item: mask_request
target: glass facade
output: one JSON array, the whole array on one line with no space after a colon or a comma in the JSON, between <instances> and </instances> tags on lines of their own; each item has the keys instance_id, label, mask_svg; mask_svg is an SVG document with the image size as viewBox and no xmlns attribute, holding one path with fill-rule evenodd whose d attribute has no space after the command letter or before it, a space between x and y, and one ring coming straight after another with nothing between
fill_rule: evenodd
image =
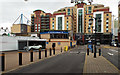
<instances>
[{"instance_id":1,"label":"glass facade","mask_svg":"<svg viewBox=\"0 0 120 75\"><path fill-rule=\"evenodd\" d=\"M78 32L82 33L82 29L83 19L83 11L84 10L80 9L78 11Z\"/></svg>"},{"instance_id":2,"label":"glass facade","mask_svg":"<svg viewBox=\"0 0 120 75\"><path fill-rule=\"evenodd\" d=\"M62 17L58 17L58 30L62 30Z\"/></svg>"},{"instance_id":3,"label":"glass facade","mask_svg":"<svg viewBox=\"0 0 120 75\"><path fill-rule=\"evenodd\" d=\"M96 19L95 24L97 31L97 32L101 32L101 20L100 22L101 18L101 14L96 14Z\"/></svg>"}]
</instances>

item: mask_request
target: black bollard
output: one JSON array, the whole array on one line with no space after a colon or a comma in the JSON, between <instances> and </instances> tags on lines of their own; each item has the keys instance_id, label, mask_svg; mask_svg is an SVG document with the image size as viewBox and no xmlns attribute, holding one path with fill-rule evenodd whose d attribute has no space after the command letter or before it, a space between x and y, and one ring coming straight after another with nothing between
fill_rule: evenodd
<instances>
[{"instance_id":1,"label":"black bollard","mask_svg":"<svg viewBox=\"0 0 120 75\"><path fill-rule=\"evenodd\" d=\"M2 60L1 65L1 70L4 71L5 71L5 53L2 53L1 56L1 62Z\"/></svg>"},{"instance_id":2,"label":"black bollard","mask_svg":"<svg viewBox=\"0 0 120 75\"><path fill-rule=\"evenodd\" d=\"M53 53L55 56L55 46L53 49Z\"/></svg>"},{"instance_id":3,"label":"black bollard","mask_svg":"<svg viewBox=\"0 0 120 75\"><path fill-rule=\"evenodd\" d=\"M33 50L30 51L30 56L31 58L30 62L33 62Z\"/></svg>"},{"instance_id":4,"label":"black bollard","mask_svg":"<svg viewBox=\"0 0 120 75\"><path fill-rule=\"evenodd\" d=\"M41 59L41 47L39 50L39 59Z\"/></svg>"},{"instance_id":5,"label":"black bollard","mask_svg":"<svg viewBox=\"0 0 120 75\"><path fill-rule=\"evenodd\" d=\"M50 55L51 57L52 53L51 51L52 51L50 47Z\"/></svg>"},{"instance_id":6,"label":"black bollard","mask_svg":"<svg viewBox=\"0 0 120 75\"><path fill-rule=\"evenodd\" d=\"M19 52L19 65L22 65L22 52Z\"/></svg>"},{"instance_id":7,"label":"black bollard","mask_svg":"<svg viewBox=\"0 0 120 75\"><path fill-rule=\"evenodd\" d=\"M47 49L45 49L45 57L47 57Z\"/></svg>"},{"instance_id":8,"label":"black bollard","mask_svg":"<svg viewBox=\"0 0 120 75\"><path fill-rule=\"evenodd\" d=\"M62 46L61 48L61 53L62 51Z\"/></svg>"},{"instance_id":9,"label":"black bollard","mask_svg":"<svg viewBox=\"0 0 120 75\"><path fill-rule=\"evenodd\" d=\"M101 49L99 47L99 56L101 56Z\"/></svg>"},{"instance_id":10,"label":"black bollard","mask_svg":"<svg viewBox=\"0 0 120 75\"><path fill-rule=\"evenodd\" d=\"M89 48L87 48L87 55L89 55Z\"/></svg>"}]
</instances>

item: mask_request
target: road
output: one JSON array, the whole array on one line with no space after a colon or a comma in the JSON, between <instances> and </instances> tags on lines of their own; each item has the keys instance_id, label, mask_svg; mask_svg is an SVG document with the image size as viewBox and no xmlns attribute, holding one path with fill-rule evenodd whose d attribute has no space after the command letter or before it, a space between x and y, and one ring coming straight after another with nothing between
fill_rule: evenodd
<instances>
[{"instance_id":1,"label":"road","mask_svg":"<svg viewBox=\"0 0 120 75\"><path fill-rule=\"evenodd\" d=\"M83 69L85 60L85 55L86 53L85 46L80 46L75 48L74 48L70 51L67 52L53 57L40 61L36 63L34 63L28 66L23 67L13 71L9 72L10 73L83 73Z\"/></svg>"},{"instance_id":2,"label":"road","mask_svg":"<svg viewBox=\"0 0 120 75\"><path fill-rule=\"evenodd\" d=\"M120 70L119 61L120 63L120 57L119 59L120 55L120 52L117 50L120 50L120 48L116 47L117 48L102 48L102 55L113 64Z\"/></svg>"}]
</instances>

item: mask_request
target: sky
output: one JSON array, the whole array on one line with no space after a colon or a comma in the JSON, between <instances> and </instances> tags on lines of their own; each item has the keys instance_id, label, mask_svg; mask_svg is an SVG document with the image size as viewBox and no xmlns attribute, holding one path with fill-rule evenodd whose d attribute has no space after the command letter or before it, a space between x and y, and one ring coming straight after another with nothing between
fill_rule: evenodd
<instances>
[{"instance_id":1,"label":"sky","mask_svg":"<svg viewBox=\"0 0 120 75\"><path fill-rule=\"evenodd\" d=\"M32 14L34 10L39 9L40 9L46 12L47 13L54 13L52 12L56 11L61 8L65 7L74 6L74 3L71 3L71 0L30 0L26 1L22 0L0 0L0 29L1 27L6 28L7 26L10 30L12 25L19 16L20 14L24 14L30 21L31 19L31 14ZM93 3L91 4L102 4L106 6L109 6L110 8L111 13L112 11L112 15L115 15L115 18L118 17L118 3L120 0L93 0ZM87 0L84 0L85 3L88 3ZM15 22L17 23L20 21Z\"/></svg>"}]
</instances>

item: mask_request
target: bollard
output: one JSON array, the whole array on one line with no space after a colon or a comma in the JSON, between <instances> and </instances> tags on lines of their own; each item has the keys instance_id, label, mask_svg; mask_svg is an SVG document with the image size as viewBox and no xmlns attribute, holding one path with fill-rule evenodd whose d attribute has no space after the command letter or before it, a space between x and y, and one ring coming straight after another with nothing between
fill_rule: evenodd
<instances>
[{"instance_id":1,"label":"bollard","mask_svg":"<svg viewBox=\"0 0 120 75\"><path fill-rule=\"evenodd\" d=\"M92 46L92 54L93 52L93 44Z\"/></svg>"},{"instance_id":2,"label":"bollard","mask_svg":"<svg viewBox=\"0 0 120 75\"><path fill-rule=\"evenodd\" d=\"M30 62L33 62L33 50L30 51L30 56L31 58Z\"/></svg>"},{"instance_id":3,"label":"bollard","mask_svg":"<svg viewBox=\"0 0 120 75\"><path fill-rule=\"evenodd\" d=\"M41 47L39 50L39 59L41 59Z\"/></svg>"},{"instance_id":4,"label":"bollard","mask_svg":"<svg viewBox=\"0 0 120 75\"><path fill-rule=\"evenodd\" d=\"M101 56L101 49L99 47L99 56Z\"/></svg>"},{"instance_id":5,"label":"bollard","mask_svg":"<svg viewBox=\"0 0 120 75\"><path fill-rule=\"evenodd\" d=\"M62 51L62 46L61 48L61 53Z\"/></svg>"},{"instance_id":6,"label":"bollard","mask_svg":"<svg viewBox=\"0 0 120 75\"><path fill-rule=\"evenodd\" d=\"M1 56L1 71L5 71L5 53L2 53Z\"/></svg>"},{"instance_id":7,"label":"bollard","mask_svg":"<svg viewBox=\"0 0 120 75\"><path fill-rule=\"evenodd\" d=\"M45 50L45 57L47 57L47 47Z\"/></svg>"},{"instance_id":8,"label":"bollard","mask_svg":"<svg viewBox=\"0 0 120 75\"><path fill-rule=\"evenodd\" d=\"M19 65L22 65L22 52L19 52Z\"/></svg>"},{"instance_id":9,"label":"bollard","mask_svg":"<svg viewBox=\"0 0 120 75\"><path fill-rule=\"evenodd\" d=\"M50 47L50 57L52 55L52 51Z\"/></svg>"},{"instance_id":10,"label":"bollard","mask_svg":"<svg viewBox=\"0 0 120 75\"><path fill-rule=\"evenodd\" d=\"M55 46L53 49L53 53L55 56Z\"/></svg>"},{"instance_id":11,"label":"bollard","mask_svg":"<svg viewBox=\"0 0 120 75\"><path fill-rule=\"evenodd\" d=\"M87 48L87 55L89 55L89 48Z\"/></svg>"}]
</instances>

